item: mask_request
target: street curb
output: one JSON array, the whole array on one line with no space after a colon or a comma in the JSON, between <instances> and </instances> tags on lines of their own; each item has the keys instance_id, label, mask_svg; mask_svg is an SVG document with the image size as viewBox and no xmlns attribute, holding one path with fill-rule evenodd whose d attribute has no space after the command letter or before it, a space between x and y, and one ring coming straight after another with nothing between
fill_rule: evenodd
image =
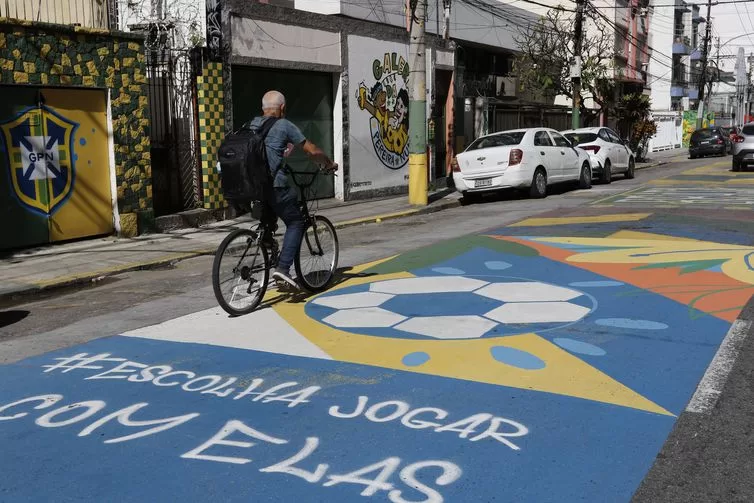
<instances>
[{"instance_id":1,"label":"street curb","mask_svg":"<svg viewBox=\"0 0 754 503\"><path fill-rule=\"evenodd\" d=\"M344 221L337 223L333 223L336 229L341 229L364 224L379 223L383 221L415 216L424 215L462 206L461 198L448 201L444 201L433 206L429 206L392 213L385 214Z\"/></svg>"},{"instance_id":2,"label":"street curb","mask_svg":"<svg viewBox=\"0 0 754 503\"><path fill-rule=\"evenodd\" d=\"M86 285L93 285L111 276L138 270L146 270L175 265L176 263L203 255L214 255L216 247L177 253L147 261L131 263L96 271L81 273L40 282L9 291L0 293L0 308L17 303L23 299L37 295L48 294L56 290ZM337 230L355 226L371 224L413 216L426 215L453 208L459 207L463 204L459 198L440 202L434 205L397 212L332 223Z\"/></svg>"}]
</instances>

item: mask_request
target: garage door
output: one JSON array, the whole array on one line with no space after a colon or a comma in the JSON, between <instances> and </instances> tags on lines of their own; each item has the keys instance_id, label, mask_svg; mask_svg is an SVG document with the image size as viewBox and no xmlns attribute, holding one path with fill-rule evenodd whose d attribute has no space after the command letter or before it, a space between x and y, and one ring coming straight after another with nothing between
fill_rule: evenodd
<instances>
[{"instance_id":1,"label":"garage door","mask_svg":"<svg viewBox=\"0 0 754 503\"><path fill-rule=\"evenodd\" d=\"M113 229L110 163L105 92L101 90L79 90L5 86L0 89L0 94L5 98L0 104L0 169L4 172L0 179L0 249L27 247L52 241L60 241L111 233Z\"/></svg>"}]
</instances>

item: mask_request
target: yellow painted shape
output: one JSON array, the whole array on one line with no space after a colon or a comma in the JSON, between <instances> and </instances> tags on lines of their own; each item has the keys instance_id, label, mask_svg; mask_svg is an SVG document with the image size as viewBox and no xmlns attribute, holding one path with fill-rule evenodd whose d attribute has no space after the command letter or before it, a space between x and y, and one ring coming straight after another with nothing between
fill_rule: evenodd
<instances>
[{"instance_id":1,"label":"yellow painted shape","mask_svg":"<svg viewBox=\"0 0 754 503\"><path fill-rule=\"evenodd\" d=\"M708 260L727 260L722 266L722 271L731 278L749 284L754 284L754 272L747 264L747 256L754 252L754 247L702 241L685 241L673 239L662 240L654 239L632 239L560 237L536 238L537 242L556 244L570 244L600 247L615 247L615 249L578 253L568 257L567 261L581 263L645 264L674 263Z\"/></svg>"},{"instance_id":2,"label":"yellow painted shape","mask_svg":"<svg viewBox=\"0 0 754 503\"><path fill-rule=\"evenodd\" d=\"M303 303L277 303L274 308L295 330L336 360L341 361L517 388L563 395L637 409L665 415L673 415L667 410L536 334L531 333L505 337L468 340L441 340L433 341L389 338L355 334L332 328L308 317ZM545 361L546 367L540 370L524 370L495 361L489 351L495 346L506 346L526 351ZM334 290L377 281L415 277L407 271L385 275L357 277ZM408 367L401 362L406 354L417 351L427 352L431 359L420 367ZM357 273L388 259L352 271Z\"/></svg>"},{"instance_id":3,"label":"yellow painted shape","mask_svg":"<svg viewBox=\"0 0 754 503\"><path fill-rule=\"evenodd\" d=\"M717 187L729 185L754 185L754 179L750 178L732 178L725 181L695 180L684 180L662 179L655 180L648 182L650 185L667 186L702 185L708 187Z\"/></svg>"},{"instance_id":4,"label":"yellow painted shape","mask_svg":"<svg viewBox=\"0 0 754 503\"><path fill-rule=\"evenodd\" d=\"M427 167L427 156L425 152L421 154L409 154L409 202L414 205L425 206L428 204L428 190Z\"/></svg>"},{"instance_id":5,"label":"yellow painted shape","mask_svg":"<svg viewBox=\"0 0 754 503\"><path fill-rule=\"evenodd\" d=\"M46 105L67 119L78 124L73 143L73 151L78 157L75 163L76 174L71 196L50 219L50 236L52 241L65 240L87 236L112 233L114 228L112 206L109 147L107 131L106 96L103 90L63 89L45 89ZM81 137L86 139L86 145L79 144Z\"/></svg>"},{"instance_id":6,"label":"yellow painted shape","mask_svg":"<svg viewBox=\"0 0 754 503\"><path fill-rule=\"evenodd\" d=\"M626 222L642 220L651 216L651 213L637 213L631 214L627 213L625 214L619 214L592 216L558 217L546 218L529 218L519 222L510 225L507 227L551 226L591 223Z\"/></svg>"},{"instance_id":7,"label":"yellow painted shape","mask_svg":"<svg viewBox=\"0 0 754 503\"><path fill-rule=\"evenodd\" d=\"M660 414L672 415L670 412L563 350L536 334L528 334L499 338L468 340L438 341L410 340L358 335L331 328L309 318L300 304L279 304L274 308L296 330L336 360L511 387L558 394L643 410ZM535 355L548 365L542 370L524 370L497 362L492 357L490 351L492 347L501 345L523 350ZM404 366L401 359L407 354L416 351L424 351L430 355L430 360L419 368ZM394 278L401 275L390 275Z\"/></svg>"},{"instance_id":8,"label":"yellow painted shape","mask_svg":"<svg viewBox=\"0 0 754 503\"><path fill-rule=\"evenodd\" d=\"M648 240L665 241L683 241L699 243L699 240L691 238L670 236L637 231L622 230L616 232L609 236L609 238L616 239Z\"/></svg>"},{"instance_id":9,"label":"yellow painted shape","mask_svg":"<svg viewBox=\"0 0 754 503\"><path fill-rule=\"evenodd\" d=\"M339 228L367 223L400 218L412 215L418 213L419 209L412 209L403 211L371 216L339 222L335 224L336 228Z\"/></svg>"}]
</instances>

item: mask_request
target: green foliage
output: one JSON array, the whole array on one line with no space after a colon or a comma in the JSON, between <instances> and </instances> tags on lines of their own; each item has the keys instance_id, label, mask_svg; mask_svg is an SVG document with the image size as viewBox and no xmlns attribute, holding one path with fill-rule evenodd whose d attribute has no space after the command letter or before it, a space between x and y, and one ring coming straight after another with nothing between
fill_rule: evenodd
<instances>
[{"instance_id":1,"label":"green foliage","mask_svg":"<svg viewBox=\"0 0 754 503\"><path fill-rule=\"evenodd\" d=\"M523 28L515 37L520 52L514 62L514 73L518 77L520 87L533 101L550 100L559 95L572 96L573 92L570 70L570 66L575 56L573 36L574 14L555 7L533 25ZM599 116L599 110L587 108L585 99L590 98L603 109L611 108L615 95L612 80L612 57L614 46L614 30L601 21L592 8L585 11L584 34L582 46L581 98L578 104L582 118L587 125Z\"/></svg>"},{"instance_id":2,"label":"green foliage","mask_svg":"<svg viewBox=\"0 0 754 503\"><path fill-rule=\"evenodd\" d=\"M618 128L622 135L629 138L631 148L637 155L637 160L642 160L646 151L649 140L657 131L656 122L650 119L651 111L651 102L650 97L644 94L637 93L622 96L618 102L617 106L614 111L614 115L618 121Z\"/></svg>"}]
</instances>

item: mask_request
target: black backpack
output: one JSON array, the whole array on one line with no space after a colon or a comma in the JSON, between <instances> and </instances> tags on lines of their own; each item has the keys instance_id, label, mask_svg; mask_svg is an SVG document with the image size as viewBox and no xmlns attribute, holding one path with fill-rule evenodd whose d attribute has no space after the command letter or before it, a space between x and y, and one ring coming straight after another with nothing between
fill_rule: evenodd
<instances>
[{"instance_id":1,"label":"black backpack","mask_svg":"<svg viewBox=\"0 0 754 503\"><path fill-rule=\"evenodd\" d=\"M228 135L219 148L218 157L221 179L221 185L224 198L231 203L245 205L255 201L268 201L272 194L273 180L268 163L264 139L279 118L271 117L266 119L258 129L253 130L246 126Z\"/></svg>"}]
</instances>

